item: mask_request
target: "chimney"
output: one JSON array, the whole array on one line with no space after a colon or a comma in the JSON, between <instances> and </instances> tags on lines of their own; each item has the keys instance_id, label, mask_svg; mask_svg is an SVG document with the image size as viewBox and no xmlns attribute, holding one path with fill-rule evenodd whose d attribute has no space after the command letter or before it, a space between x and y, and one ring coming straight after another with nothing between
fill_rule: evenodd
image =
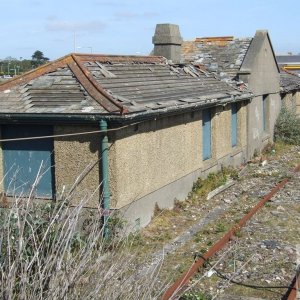
<instances>
[{"instance_id":1,"label":"chimney","mask_svg":"<svg viewBox=\"0 0 300 300\"><path fill-rule=\"evenodd\" d=\"M163 56L174 63L179 63L181 59L181 50L182 38L180 34L179 27L178 25L170 24L157 24L156 26L155 33L152 39L154 46L154 55L159 56Z\"/></svg>"}]
</instances>

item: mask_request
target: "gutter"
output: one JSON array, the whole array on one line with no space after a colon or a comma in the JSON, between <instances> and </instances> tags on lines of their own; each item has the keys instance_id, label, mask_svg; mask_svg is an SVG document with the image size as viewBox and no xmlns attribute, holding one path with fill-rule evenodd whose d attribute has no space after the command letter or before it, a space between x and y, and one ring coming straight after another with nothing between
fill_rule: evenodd
<instances>
[{"instance_id":1,"label":"gutter","mask_svg":"<svg viewBox=\"0 0 300 300\"><path fill-rule=\"evenodd\" d=\"M175 115L181 113L190 112L207 108L219 105L225 105L229 103L252 99L255 95L248 93L237 97L233 95L230 97L214 99L199 100L199 102L190 103L169 107L147 110L135 113L128 113L122 115L118 113L92 114L67 114L59 113L55 114L43 113L0 113L0 122L11 123L40 123L42 122L52 124L62 123L81 124L97 124L102 120L110 121L110 122L118 124L129 124L133 122L158 118Z\"/></svg>"}]
</instances>

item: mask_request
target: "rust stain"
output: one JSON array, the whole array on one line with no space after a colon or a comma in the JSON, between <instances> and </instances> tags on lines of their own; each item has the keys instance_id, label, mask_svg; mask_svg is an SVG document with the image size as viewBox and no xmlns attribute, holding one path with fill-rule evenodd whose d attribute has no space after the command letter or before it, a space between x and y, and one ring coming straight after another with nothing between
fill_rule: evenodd
<instances>
[{"instance_id":1,"label":"rust stain","mask_svg":"<svg viewBox=\"0 0 300 300\"><path fill-rule=\"evenodd\" d=\"M73 59L70 54L66 56L53 62L48 63L28 72L19 76L13 78L0 84L0 92L9 89L18 85L25 84L34 79L45 74L55 71L58 68L66 67L68 63L70 63Z\"/></svg>"},{"instance_id":2,"label":"rust stain","mask_svg":"<svg viewBox=\"0 0 300 300\"><path fill-rule=\"evenodd\" d=\"M206 44L211 43L221 46L223 46L227 45L228 42L233 41L234 37L232 36L224 36L222 37L210 37L196 38L195 41L197 43L202 43Z\"/></svg>"},{"instance_id":3,"label":"rust stain","mask_svg":"<svg viewBox=\"0 0 300 300\"><path fill-rule=\"evenodd\" d=\"M167 60L163 57L159 56L144 56L124 55L112 55L92 54L80 54L76 53L71 55L75 55L79 60L83 62L88 61L97 61L102 63L106 62L117 63L129 63L127 62L136 63L152 63L154 64L159 63L163 63Z\"/></svg>"},{"instance_id":4,"label":"rust stain","mask_svg":"<svg viewBox=\"0 0 300 300\"><path fill-rule=\"evenodd\" d=\"M291 283L290 287L287 291L285 295L280 299L282 300L296 300L297 298L297 290L300 294L300 269L299 269L296 274Z\"/></svg>"}]
</instances>

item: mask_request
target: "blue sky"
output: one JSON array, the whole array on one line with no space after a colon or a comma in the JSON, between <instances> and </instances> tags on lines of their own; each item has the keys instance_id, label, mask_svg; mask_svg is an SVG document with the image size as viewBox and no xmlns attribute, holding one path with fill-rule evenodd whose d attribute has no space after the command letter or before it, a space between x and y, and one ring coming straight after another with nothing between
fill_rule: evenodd
<instances>
[{"instance_id":1,"label":"blue sky","mask_svg":"<svg viewBox=\"0 0 300 300\"><path fill-rule=\"evenodd\" d=\"M45 56L51 59L55 59L74 51L74 31L76 38L76 52L111 54L148 54L152 49L152 37L157 23L171 23L179 25L182 37L186 40L191 40L197 37L232 35L236 37L252 37L257 29L265 29L269 31L275 52L280 53L292 52L296 54L300 52L300 29L299 22L300 0L250 0L246 1L234 0L187 0L183 1L175 0L86 0L82 1L68 0L1 0L0 37L1 42L0 51L0 60L10 56L17 58L30 58L35 50L41 50Z\"/></svg>"}]
</instances>

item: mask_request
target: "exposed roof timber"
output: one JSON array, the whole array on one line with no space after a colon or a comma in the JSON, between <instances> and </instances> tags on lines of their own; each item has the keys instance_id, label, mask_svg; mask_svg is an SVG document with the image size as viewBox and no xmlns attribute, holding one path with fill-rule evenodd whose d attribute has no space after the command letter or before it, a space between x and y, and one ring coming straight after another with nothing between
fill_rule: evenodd
<instances>
[{"instance_id":1,"label":"exposed roof timber","mask_svg":"<svg viewBox=\"0 0 300 300\"><path fill-rule=\"evenodd\" d=\"M91 54L81 54L77 53L71 55L76 55L76 56L79 60L84 62L87 61L96 61L100 62L125 63L131 62L136 63L162 63L166 61L167 60L163 57L159 56L140 56L128 55L124 56L116 55L111 55Z\"/></svg>"},{"instance_id":2,"label":"exposed roof timber","mask_svg":"<svg viewBox=\"0 0 300 300\"><path fill-rule=\"evenodd\" d=\"M74 60L83 62L88 61L108 62L117 63L123 63L127 62L140 63L162 63L166 60L164 57L154 56L128 56L110 55L88 54L82 54L74 53L65 56L57 60L48 63L26 73L19 76L13 78L0 84L0 91L5 91L3 90L9 89L17 85L25 84L34 79L45 74L55 71L58 68L66 67L66 66L74 61Z\"/></svg>"},{"instance_id":3,"label":"exposed roof timber","mask_svg":"<svg viewBox=\"0 0 300 300\"><path fill-rule=\"evenodd\" d=\"M83 54L73 53L54 61L41 66L22 75L7 81L0 84L0 92L10 89L18 85L25 84L41 76L55 71L59 68L69 67L83 87L84 87L88 94L104 108L109 112L120 112L121 114L128 113L128 109L126 108L111 95L99 85L87 68L84 66L84 62L92 61L96 61L101 63L105 62L118 63L150 63L157 64L165 62L165 58L156 56L128 56L110 55L88 54Z\"/></svg>"},{"instance_id":4,"label":"exposed roof timber","mask_svg":"<svg viewBox=\"0 0 300 300\"><path fill-rule=\"evenodd\" d=\"M109 112L113 112L120 111L122 115L124 113L128 113L128 110L115 99L101 87L93 77L92 75L79 59L77 59L76 55L72 53L72 57L74 61L69 64L68 65L79 81L90 95L93 98Z\"/></svg>"},{"instance_id":5,"label":"exposed roof timber","mask_svg":"<svg viewBox=\"0 0 300 300\"><path fill-rule=\"evenodd\" d=\"M195 42L202 43L200 42L205 43L211 43L209 42L217 43L221 43L221 44L226 42L233 41L234 37L232 36L221 36L219 37L205 37L197 38L196 37Z\"/></svg>"},{"instance_id":6,"label":"exposed roof timber","mask_svg":"<svg viewBox=\"0 0 300 300\"><path fill-rule=\"evenodd\" d=\"M59 59L41 66L22 75L13 78L0 84L0 91L3 91L11 88L18 85L25 84L34 79L45 74L55 71L57 68L61 68L66 66L73 61L73 58L69 55L68 55Z\"/></svg>"}]
</instances>

